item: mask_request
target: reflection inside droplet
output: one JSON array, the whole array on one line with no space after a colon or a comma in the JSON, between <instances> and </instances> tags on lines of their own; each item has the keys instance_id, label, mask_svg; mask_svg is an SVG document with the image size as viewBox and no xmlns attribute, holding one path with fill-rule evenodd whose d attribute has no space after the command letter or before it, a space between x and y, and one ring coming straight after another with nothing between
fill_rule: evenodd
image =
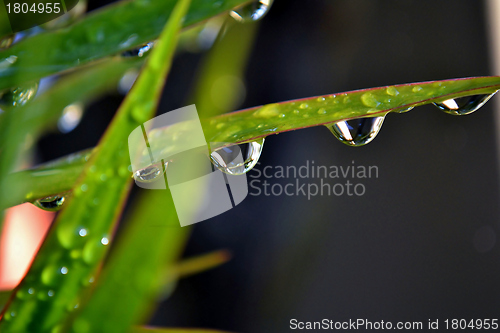
<instances>
[{"instance_id":1,"label":"reflection inside droplet","mask_svg":"<svg viewBox=\"0 0 500 333\"><path fill-rule=\"evenodd\" d=\"M454 115L466 115L476 111L486 103L496 92L491 94L484 94L467 96L453 99L449 99L442 102L436 103L432 103L437 107L447 113Z\"/></svg>"},{"instance_id":2,"label":"reflection inside droplet","mask_svg":"<svg viewBox=\"0 0 500 333\"><path fill-rule=\"evenodd\" d=\"M64 196L60 195L56 195L40 199L34 202L35 206L36 206L47 211L56 211L61 210L65 201L66 200Z\"/></svg>"},{"instance_id":3,"label":"reflection inside droplet","mask_svg":"<svg viewBox=\"0 0 500 333\"><path fill-rule=\"evenodd\" d=\"M231 175L241 175L251 170L257 163L262 151L264 142L264 138L254 141L237 145L230 146L217 149L212 152L210 157L214 165L220 170Z\"/></svg>"},{"instance_id":4,"label":"reflection inside droplet","mask_svg":"<svg viewBox=\"0 0 500 333\"><path fill-rule=\"evenodd\" d=\"M154 42L149 42L147 43L127 51L122 52L121 56L124 57L142 57L152 49L154 45Z\"/></svg>"},{"instance_id":5,"label":"reflection inside droplet","mask_svg":"<svg viewBox=\"0 0 500 333\"><path fill-rule=\"evenodd\" d=\"M160 162L151 165L145 168L138 170L134 173L134 178L138 181L146 183L149 183L155 181L160 176L163 174L163 167L161 163L162 162ZM166 169L168 165L168 162L165 162L164 168Z\"/></svg>"},{"instance_id":6,"label":"reflection inside droplet","mask_svg":"<svg viewBox=\"0 0 500 333\"><path fill-rule=\"evenodd\" d=\"M361 146L367 144L373 140L380 130L385 117L374 117L372 118L360 118L346 121L342 121L332 124L326 126L334 135L338 139L342 142L350 146Z\"/></svg>"},{"instance_id":7,"label":"reflection inside droplet","mask_svg":"<svg viewBox=\"0 0 500 333\"><path fill-rule=\"evenodd\" d=\"M230 12L230 16L239 22L244 22L255 21L259 20L265 16L269 10L274 0L255 0L251 2L238 7L234 9Z\"/></svg>"}]
</instances>

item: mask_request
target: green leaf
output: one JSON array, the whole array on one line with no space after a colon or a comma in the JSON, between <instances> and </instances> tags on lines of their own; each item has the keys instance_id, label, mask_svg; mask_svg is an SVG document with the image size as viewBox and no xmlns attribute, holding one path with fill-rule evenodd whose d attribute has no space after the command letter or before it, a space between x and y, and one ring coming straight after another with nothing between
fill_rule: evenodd
<instances>
[{"instance_id":1,"label":"green leaf","mask_svg":"<svg viewBox=\"0 0 500 333\"><path fill-rule=\"evenodd\" d=\"M225 250L220 250L209 253L201 255L196 256L191 258L184 259L177 264L173 266L172 273L178 278L182 278L197 274L217 267L225 263L230 260L231 256L229 252Z\"/></svg>"},{"instance_id":2,"label":"green leaf","mask_svg":"<svg viewBox=\"0 0 500 333\"><path fill-rule=\"evenodd\" d=\"M236 109L240 103L246 92L244 84L244 72L258 27L258 22L252 22L243 24L236 22L231 18L228 18L224 24L224 32L220 38L215 44L208 55L204 60L201 68L198 72L199 79L196 82L195 93L193 99L199 113L204 118L229 112Z\"/></svg>"},{"instance_id":3,"label":"green leaf","mask_svg":"<svg viewBox=\"0 0 500 333\"><path fill-rule=\"evenodd\" d=\"M266 105L226 114L208 119L201 122L208 142L243 143L274 134L303 128L329 124L344 120L367 117L383 116L390 112L442 101L449 99L478 94L491 94L500 89L500 77L478 77L397 85L340 93ZM60 183L59 192L68 191L75 180L75 171L55 168L58 175L39 175L38 182L42 182L43 178L50 177L55 180L58 176L64 178L68 183ZM158 143L150 147L156 152L163 149L161 142L171 139L172 132L160 131ZM42 170L34 169L28 171L24 171L22 175L27 179ZM70 167L81 168L78 160L66 164L66 168ZM37 191L38 187L35 183L31 191ZM388 91L397 96L389 95ZM396 88L397 94L392 91Z\"/></svg>"},{"instance_id":4,"label":"green leaf","mask_svg":"<svg viewBox=\"0 0 500 333\"><path fill-rule=\"evenodd\" d=\"M66 318L79 302L87 286L93 282L106 252L122 206L126 198L131 181L127 169L129 161L127 142L128 135L145 120L153 116L160 96L165 78L170 68L182 20L189 6L189 0L179 2L174 11L147 63L136 83L115 116L112 123L99 143L97 151L91 157L73 190L73 197L57 218L30 269L17 291L17 296L9 306L9 310L0 323L1 332L44 332L54 329ZM27 293L26 288L35 288L35 295Z\"/></svg>"},{"instance_id":5,"label":"green leaf","mask_svg":"<svg viewBox=\"0 0 500 333\"><path fill-rule=\"evenodd\" d=\"M50 33L43 33L20 42L5 50L0 52L0 90L12 87L27 81L32 81L59 72L64 71L101 58L119 53L123 51L156 39L173 10L176 0L135 0L133 1L121 1L90 13L86 18L65 29L58 30ZM225 12L249 0L219 0L215 1L199 0L194 0L184 22L184 26L189 26ZM8 67L4 59L13 56L17 57L14 63Z\"/></svg>"},{"instance_id":6,"label":"green leaf","mask_svg":"<svg viewBox=\"0 0 500 333\"><path fill-rule=\"evenodd\" d=\"M0 293L0 313L2 312L4 307L7 303L9 300L11 296L12 292L11 290L1 290Z\"/></svg>"},{"instance_id":7,"label":"green leaf","mask_svg":"<svg viewBox=\"0 0 500 333\"><path fill-rule=\"evenodd\" d=\"M88 327L90 332L119 332L126 331L131 325L145 322L158 298L159 293L167 282L165 275L173 270L192 228L181 228L175 212L174 206L169 191L150 191L143 191L139 197L135 199L132 213L128 215L125 221L125 230L121 233L98 282L94 292L74 321L73 327L83 326Z\"/></svg>"}]
</instances>

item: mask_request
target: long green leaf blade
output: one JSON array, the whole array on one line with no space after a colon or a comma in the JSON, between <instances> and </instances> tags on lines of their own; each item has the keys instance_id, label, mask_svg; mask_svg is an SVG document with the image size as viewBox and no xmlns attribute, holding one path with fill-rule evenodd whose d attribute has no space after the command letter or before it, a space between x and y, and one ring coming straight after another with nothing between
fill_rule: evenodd
<instances>
[{"instance_id":1,"label":"long green leaf blade","mask_svg":"<svg viewBox=\"0 0 500 333\"><path fill-rule=\"evenodd\" d=\"M478 94L490 94L500 89L500 77L478 77L407 84L348 92L277 103L226 114L203 121L203 126L208 142L218 142L241 143L281 132L322 125L355 118L380 116L390 112L414 106L419 106L454 98ZM77 168L82 168L77 159L73 162L65 163L63 168L54 165L52 170L59 175L46 175L54 179L61 177L65 178L68 183L58 183L53 194L70 190L71 184L76 180L74 171L64 170L73 164ZM42 183L45 176L41 174L31 190L25 189L22 195L16 198L15 203L20 203L34 198L27 199L27 195L32 191L40 190L38 184ZM33 169L19 173L19 182L23 178L27 181L41 170ZM362 96L366 94L374 99L376 107L371 107L363 104ZM394 87L399 93L395 96L391 96L386 93ZM170 134L161 133L165 140L169 139ZM151 147L158 150L164 147Z\"/></svg>"}]
</instances>

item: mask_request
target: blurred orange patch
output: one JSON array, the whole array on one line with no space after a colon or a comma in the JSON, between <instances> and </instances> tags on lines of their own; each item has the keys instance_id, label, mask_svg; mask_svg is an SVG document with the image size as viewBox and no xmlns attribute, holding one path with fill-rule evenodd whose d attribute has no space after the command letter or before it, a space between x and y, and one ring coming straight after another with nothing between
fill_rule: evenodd
<instances>
[{"instance_id":1,"label":"blurred orange patch","mask_svg":"<svg viewBox=\"0 0 500 333\"><path fill-rule=\"evenodd\" d=\"M15 288L25 275L47 232L55 215L55 213L42 210L29 203L25 203L6 210L5 224L0 239L0 290L7 290Z\"/></svg>"}]
</instances>

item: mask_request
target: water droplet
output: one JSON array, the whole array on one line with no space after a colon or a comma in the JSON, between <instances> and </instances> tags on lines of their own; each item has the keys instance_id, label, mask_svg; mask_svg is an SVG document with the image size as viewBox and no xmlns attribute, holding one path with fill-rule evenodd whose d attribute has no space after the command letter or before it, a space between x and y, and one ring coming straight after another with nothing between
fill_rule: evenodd
<instances>
[{"instance_id":1,"label":"water droplet","mask_svg":"<svg viewBox=\"0 0 500 333\"><path fill-rule=\"evenodd\" d=\"M88 264L92 264L96 262L104 255L105 249L106 248L102 242L103 237L97 238L93 238L89 239L89 240L84 246L82 254L82 258L84 262Z\"/></svg>"},{"instance_id":2,"label":"water droplet","mask_svg":"<svg viewBox=\"0 0 500 333\"><path fill-rule=\"evenodd\" d=\"M106 245L110 244L109 243L109 239L107 237L103 237L101 240L101 244Z\"/></svg>"},{"instance_id":3,"label":"water droplet","mask_svg":"<svg viewBox=\"0 0 500 333\"><path fill-rule=\"evenodd\" d=\"M161 163L156 163L154 164L149 166L145 168L138 170L134 173L134 176L135 180L145 183L149 183L157 180L159 176L163 175L163 168ZM168 162L165 162L165 170L168 166Z\"/></svg>"},{"instance_id":4,"label":"water droplet","mask_svg":"<svg viewBox=\"0 0 500 333\"><path fill-rule=\"evenodd\" d=\"M13 34L0 38L0 50L3 50L11 46L14 40L15 36L15 35Z\"/></svg>"},{"instance_id":5,"label":"water droplet","mask_svg":"<svg viewBox=\"0 0 500 333\"><path fill-rule=\"evenodd\" d=\"M317 100L319 102L325 101L325 97L318 97Z\"/></svg>"},{"instance_id":6,"label":"water droplet","mask_svg":"<svg viewBox=\"0 0 500 333\"><path fill-rule=\"evenodd\" d=\"M325 114L328 112L323 108L320 109L316 112L321 115L321 114Z\"/></svg>"},{"instance_id":7,"label":"water droplet","mask_svg":"<svg viewBox=\"0 0 500 333\"><path fill-rule=\"evenodd\" d=\"M255 141L227 147L219 148L212 152L210 157L214 165L220 170L231 175L241 175L251 170L256 164L262 152L264 141L264 137ZM241 152L242 160L236 160Z\"/></svg>"},{"instance_id":8,"label":"water droplet","mask_svg":"<svg viewBox=\"0 0 500 333\"><path fill-rule=\"evenodd\" d=\"M255 111L253 114L254 117L263 118L270 118L278 116L280 114L279 105L280 104L275 103L273 104L266 105Z\"/></svg>"},{"instance_id":9,"label":"water droplet","mask_svg":"<svg viewBox=\"0 0 500 333\"><path fill-rule=\"evenodd\" d=\"M239 6L234 9L230 12L230 16L237 21L242 23L247 22L255 21L259 20L265 16L269 10L274 0L253 0L252 2Z\"/></svg>"},{"instance_id":10,"label":"water droplet","mask_svg":"<svg viewBox=\"0 0 500 333\"><path fill-rule=\"evenodd\" d=\"M409 106L411 107L400 108L402 109L397 109L394 111L392 112L400 113L404 113L409 111L413 109L415 107L413 106Z\"/></svg>"},{"instance_id":11,"label":"water droplet","mask_svg":"<svg viewBox=\"0 0 500 333\"><path fill-rule=\"evenodd\" d=\"M59 130L63 133L68 133L72 131L79 124L83 114L83 104L79 103L76 103L69 105L64 108L61 116L58 121L57 125Z\"/></svg>"},{"instance_id":12,"label":"water droplet","mask_svg":"<svg viewBox=\"0 0 500 333\"><path fill-rule=\"evenodd\" d=\"M371 118L360 118L346 121L342 121L332 124L326 126L340 141L350 146L362 146L372 141L379 132L385 117L373 117Z\"/></svg>"},{"instance_id":13,"label":"water droplet","mask_svg":"<svg viewBox=\"0 0 500 333\"><path fill-rule=\"evenodd\" d=\"M423 90L423 88L419 86L416 86L412 88L412 91L415 92L419 92Z\"/></svg>"},{"instance_id":14,"label":"water droplet","mask_svg":"<svg viewBox=\"0 0 500 333\"><path fill-rule=\"evenodd\" d=\"M147 43L127 51L122 52L121 56L124 57L141 57L148 53L153 47L154 46L154 42L149 42Z\"/></svg>"},{"instance_id":15,"label":"water droplet","mask_svg":"<svg viewBox=\"0 0 500 333\"><path fill-rule=\"evenodd\" d=\"M82 318L78 318L78 317L74 320L73 325L73 331L77 333L86 333L92 331L90 330L91 326L89 322Z\"/></svg>"},{"instance_id":16,"label":"water droplet","mask_svg":"<svg viewBox=\"0 0 500 333\"><path fill-rule=\"evenodd\" d=\"M56 195L40 199L34 202L35 206L36 206L47 211L56 211L61 210L66 200L64 196Z\"/></svg>"},{"instance_id":17,"label":"water droplet","mask_svg":"<svg viewBox=\"0 0 500 333\"><path fill-rule=\"evenodd\" d=\"M495 93L491 94L486 94L467 96L453 99L449 99L439 103L432 103L437 107L447 113L454 115L466 115L471 113L477 110L485 104Z\"/></svg>"},{"instance_id":18,"label":"water droplet","mask_svg":"<svg viewBox=\"0 0 500 333\"><path fill-rule=\"evenodd\" d=\"M85 237L88 233L87 229L83 228L79 229L78 233L81 237Z\"/></svg>"},{"instance_id":19,"label":"water droplet","mask_svg":"<svg viewBox=\"0 0 500 333\"><path fill-rule=\"evenodd\" d=\"M361 100L364 105L368 107L375 108L380 105L380 103L372 93L368 92L366 93L365 93L361 96Z\"/></svg>"},{"instance_id":20,"label":"water droplet","mask_svg":"<svg viewBox=\"0 0 500 333\"><path fill-rule=\"evenodd\" d=\"M9 106L20 106L24 105L33 98L36 94L38 90L38 82L28 84L7 90L0 94L0 103Z\"/></svg>"},{"instance_id":21,"label":"water droplet","mask_svg":"<svg viewBox=\"0 0 500 333\"><path fill-rule=\"evenodd\" d=\"M32 288L27 289L27 288L22 287L17 291L16 296L18 298L24 300L29 299L34 293L34 289Z\"/></svg>"},{"instance_id":22,"label":"water droplet","mask_svg":"<svg viewBox=\"0 0 500 333\"><path fill-rule=\"evenodd\" d=\"M46 267L42 270L41 277L41 282L48 286L56 286L60 284L63 277L63 276L67 274L69 270L64 266L50 265Z\"/></svg>"},{"instance_id":23,"label":"water droplet","mask_svg":"<svg viewBox=\"0 0 500 333\"><path fill-rule=\"evenodd\" d=\"M391 86L386 88L386 93L391 96L396 96L400 93L399 92L395 87Z\"/></svg>"},{"instance_id":24,"label":"water droplet","mask_svg":"<svg viewBox=\"0 0 500 333\"><path fill-rule=\"evenodd\" d=\"M53 297L54 295L54 291L53 290L49 290L47 293L47 294L49 297Z\"/></svg>"},{"instance_id":25,"label":"water droplet","mask_svg":"<svg viewBox=\"0 0 500 333\"><path fill-rule=\"evenodd\" d=\"M301 109L307 109L309 107L307 103L301 103L299 107Z\"/></svg>"}]
</instances>

